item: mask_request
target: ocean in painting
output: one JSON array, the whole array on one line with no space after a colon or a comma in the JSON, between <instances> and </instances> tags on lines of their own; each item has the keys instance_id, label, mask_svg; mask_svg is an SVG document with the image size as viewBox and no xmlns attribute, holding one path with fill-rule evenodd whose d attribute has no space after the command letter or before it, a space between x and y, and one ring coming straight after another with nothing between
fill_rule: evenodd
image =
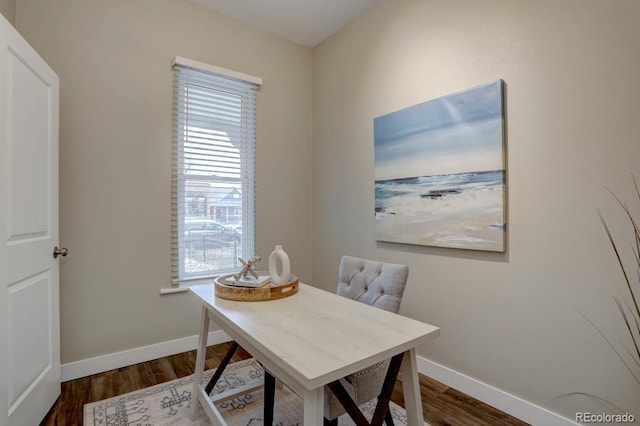
<instances>
[{"instance_id":1,"label":"ocean in painting","mask_svg":"<svg viewBox=\"0 0 640 426\"><path fill-rule=\"evenodd\" d=\"M485 171L401 178L395 179L375 180L375 206L376 240L423 245L483 250L503 251L506 227L504 215L504 187L505 177L504 170Z\"/></svg>"}]
</instances>

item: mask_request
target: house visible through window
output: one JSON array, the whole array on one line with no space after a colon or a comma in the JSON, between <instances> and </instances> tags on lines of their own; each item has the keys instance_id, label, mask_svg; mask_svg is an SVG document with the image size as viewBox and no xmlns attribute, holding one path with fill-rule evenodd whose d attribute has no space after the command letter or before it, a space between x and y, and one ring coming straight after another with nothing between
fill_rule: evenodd
<instances>
[{"instance_id":1,"label":"house visible through window","mask_svg":"<svg viewBox=\"0 0 640 426\"><path fill-rule=\"evenodd\" d=\"M176 58L174 68L174 104L172 228L172 271L174 283L237 271L242 266L238 258L248 259L254 255L254 194L256 93L261 79L182 58Z\"/></svg>"}]
</instances>

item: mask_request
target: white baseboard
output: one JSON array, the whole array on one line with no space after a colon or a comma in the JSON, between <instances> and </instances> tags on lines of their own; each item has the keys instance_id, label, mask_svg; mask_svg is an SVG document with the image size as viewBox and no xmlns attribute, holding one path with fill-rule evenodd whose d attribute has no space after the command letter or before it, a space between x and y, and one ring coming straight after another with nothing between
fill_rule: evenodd
<instances>
[{"instance_id":1,"label":"white baseboard","mask_svg":"<svg viewBox=\"0 0 640 426\"><path fill-rule=\"evenodd\" d=\"M580 425L574 421L508 393L437 363L418 356L417 361L418 371L422 374L453 388L525 422L534 425L557 426Z\"/></svg>"},{"instance_id":2,"label":"white baseboard","mask_svg":"<svg viewBox=\"0 0 640 426\"><path fill-rule=\"evenodd\" d=\"M541 407L437 363L418 356L417 361L418 371L423 374L532 425L558 426L579 425L577 423ZM61 378L63 382L114 369L123 367L196 349L198 340L198 335L187 337L137 348L64 364L61 367ZM208 345L212 345L230 341L230 337L220 329L209 333L208 338Z\"/></svg>"},{"instance_id":3,"label":"white baseboard","mask_svg":"<svg viewBox=\"0 0 640 426\"><path fill-rule=\"evenodd\" d=\"M183 338L109 354L65 364L61 365L61 381L64 382L110 370L136 364L196 349L198 345L198 336L195 335ZM209 332L208 339L208 345L212 345L230 341L231 339L227 334L220 330Z\"/></svg>"}]
</instances>

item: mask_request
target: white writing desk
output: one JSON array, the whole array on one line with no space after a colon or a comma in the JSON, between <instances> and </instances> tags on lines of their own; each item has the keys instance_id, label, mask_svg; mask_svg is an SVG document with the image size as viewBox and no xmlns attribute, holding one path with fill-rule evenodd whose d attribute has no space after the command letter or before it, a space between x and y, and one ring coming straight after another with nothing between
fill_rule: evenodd
<instances>
[{"instance_id":1,"label":"white writing desk","mask_svg":"<svg viewBox=\"0 0 640 426\"><path fill-rule=\"evenodd\" d=\"M404 354L400 369L402 379L408 426L424 426L415 351L416 346L439 335L439 328L330 293L301 283L297 294L278 300L254 302L232 301L214 297L214 285L191 286L189 290L203 305L198 351L195 369L192 412L194 417L200 402L211 421L218 426L226 424L201 385L210 319L254 357L271 373L304 399L304 426L319 426L323 424L324 386L348 375L398 354Z\"/></svg>"}]
</instances>

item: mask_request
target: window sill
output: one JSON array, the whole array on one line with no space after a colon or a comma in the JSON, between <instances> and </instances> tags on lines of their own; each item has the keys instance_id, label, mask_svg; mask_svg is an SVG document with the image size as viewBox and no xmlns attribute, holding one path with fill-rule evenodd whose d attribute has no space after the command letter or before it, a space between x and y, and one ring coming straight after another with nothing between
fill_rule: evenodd
<instances>
[{"instance_id":1,"label":"window sill","mask_svg":"<svg viewBox=\"0 0 640 426\"><path fill-rule=\"evenodd\" d=\"M194 280L191 280L179 282L168 288L160 288L160 295L168 295L187 292L190 286L206 284L213 284L214 277L209 277L207 278L198 279Z\"/></svg>"}]
</instances>

